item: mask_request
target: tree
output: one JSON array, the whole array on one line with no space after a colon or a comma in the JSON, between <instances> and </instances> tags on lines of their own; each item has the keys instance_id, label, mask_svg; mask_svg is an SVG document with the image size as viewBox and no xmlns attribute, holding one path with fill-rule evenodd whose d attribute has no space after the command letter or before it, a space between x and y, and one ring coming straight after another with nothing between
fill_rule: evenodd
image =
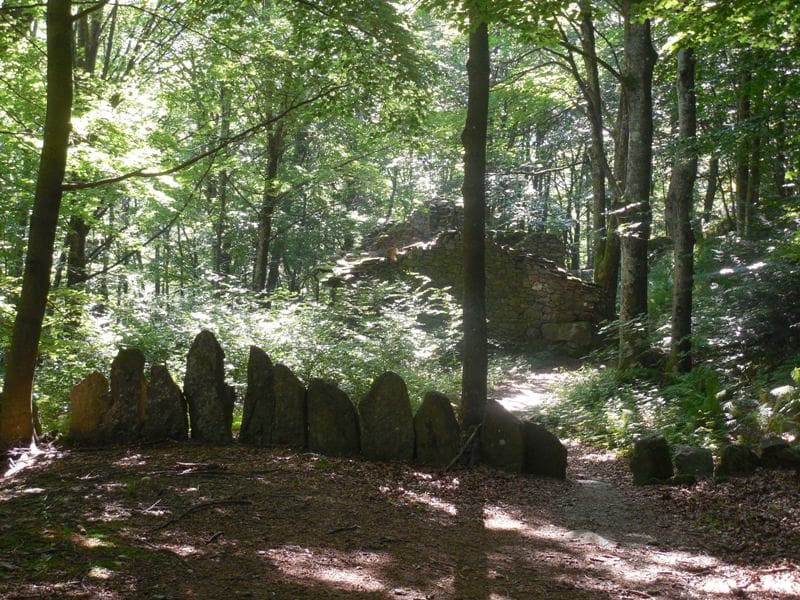
<instances>
[{"instance_id":1,"label":"tree","mask_svg":"<svg viewBox=\"0 0 800 600\"><path fill-rule=\"evenodd\" d=\"M468 83L467 115L462 137L464 152L464 180L462 189L464 204L464 275L463 326L464 330L462 376L462 423L468 431L482 423L486 407L488 358L487 351L485 250L486 176L486 151L489 99L490 61L487 23L479 19L470 19L469 56L467 63Z\"/></svg>"},{"instance_id":2,"label":"tree","mask_svg":"<svg viewBox=\"0 0 800 600\"><path fill-rule=\"evenodd\" d=\"M31 218L21 294L18 301L0 406L0 447L29 442L34 436L32 414L32 388L38 348L50 284L52 261L66 166L72 104L72 21L70 0L49 0L47 6L47 108L35 197Z\"/></svg>"},{"instance_id":3,"label":"tree","mask_svg":"<svg viewBox=\"0 0 800 600\"><path fill-rule=\"evenodd\" d=\"M674 210L674 221L673 248L674 258L670 361L674 369L680 372L687 372L692 368L691 341L692 299L694 264L694 236L691 219L692 214L694 185L697 172L696 128L695 67L693 49L681 48L677 54L677 87L679 138L668 195L667 208Z\"/></svg>"},{"instance_id":4,"label":"tree","mask_svg":"<svg viewBox=\"0 0 800 600\"><path fill-rule=\"evenodd\" d=\"M643 2L635 0L627 0L623 3L625 23L625 79L627 107L627 162L625 182L625 205L622 217L621 250L621 293L620 318L623 324L620 330L620 364L625 367L638 361L637 355L641 352L643 335L633 324L646 320L647 312L648 260L648 245L652 218L650 201L652 166L653 115L652 98L652 78L654 65L657 57L652 45L649 20L642 20L636 12Z\"/></svg>"}]
</instances>

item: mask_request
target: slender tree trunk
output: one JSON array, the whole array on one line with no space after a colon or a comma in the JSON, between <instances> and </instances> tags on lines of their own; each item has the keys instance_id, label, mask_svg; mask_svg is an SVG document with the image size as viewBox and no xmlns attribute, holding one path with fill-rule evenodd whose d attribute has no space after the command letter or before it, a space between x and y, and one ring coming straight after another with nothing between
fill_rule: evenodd
<instances>
[{"instance_id":1,"label":"slender tree trunk","mask_svg":"<svg viewBox=\"0 0 800 600\"><path fill-rule=\"evenodd\" d=\"M744 237L750 237L755 213L757 210L760 199L761 165L761 152L763 135L760 131L753 135L749 163L744 220Z\"/></svg>"},{"instance_id":2,"label":"slender tree trunk","mask_svg":"<svg viewBox=\"0 0 800 600\"><path fill-rule=\"evenodd\" d=\"M67 255L67 287L73 288L87 280L87 267L86 244L87 239L90 228L83 218L76 216L72 216L69 221L67 239L68 250Z\"/></svg>"},{"instance_id":3,"label":"slender tree trunk","mask_svg":"<svg viewBox=\"0 0 800 600\"><path fill-rule=\"evenodd\" d=\"M253 280L253 291L263 291L267 282L269 252L272 232L272 222L278 199L275 188L279 164L283 150L283 123L279 121L274 130L268 134L268 157L265 175L265 182L259 219L258 235Z\"/></svg>"},{"instance_id":4,"label":"slender tree trunk","mask_svg":"<svg viewBox=\"0 0 800 600\"><path fill-rule=\"evenodd\" d=\"M217 275L230 274L230 260L228 243L226 238L227 234L227 199L229 175L227 169L223 169L219 176L219 182L217 191L218 199L218 212L215 227L215 234L213 251L214 265L214 270ZM227 139L230 134L230 123L231 101L227 84L223 82L220 89L220 139Z\"/></svg>"},{"instance_id":5,"label":"slender tree trunk","mask_svg":"<svg viewBox=\"0 0 800 600\"><path fill-rule=\"evenodd\" d=\"M72 25L70 0L49 0L47 6L47 103L44 134L34 202L30 224L28 246L20 298L18 302L11 343L7 358L4 387L0 401L0 447L7 447L20 442L28 442L33 438L32 391L36 359L50 283L53 254L65 174L72 102Z\"/></svg>"},{"instance_id":6,"label":"slender tree trunk","mask_svg":"<svg viewBox=\"0 0 800 600\"><path fill-rule=\"evenodd\" d=\"M710 222L713 211L714 201L717 192L719 172L719 158L715 156L710 159L707 177L707 183L706 192L704 197L703 210L703 225L707 226Z\"/></svg>"},{"instance_id":7,"label":"slender tree trunk","mask_svg":"<svg viewBox=\"0 0 800 600\"><path fill-rule=\"evenodd\" d=\"M623 229L621 237L621 295L620 318L623 322L620 332L620 365L627 366L634 364L643 347L646 336L626 325L635 321L647 320L648 246L651 221L650 195L652 168L653 113L652 108L652 77L654 65L657 57L652 45L649 21L638 21L631 12L642 2L638 0L626 0L624 4L625 20L625 50L627 95L629 118L627 161L625 184L625 203Z\"/></svg>"},{"instance_id":8,"label":"slender tree trunk","mask_svg":"<svg viewBox=\"0 0 800 600\"><path fill-rule=\"evenodd\" d=\"M465 432L481 424L484 417L487 398L487 371L488 367L486 313L485 234L486 195L485 191L486 157L490 70L490 60L488 40L488 29L486 23L476 24L469 37L469 57L467 62L468 82L468 96L466 122L462 135L464 150L464 180L462 189L464 204L464 281L463 316L464 337L462 383L462 420Z\"/></svg>"},{"instance_id":9,"label":"slender tree trunk","mask_svg":"<svg viewBox=\"0 0 800 600\"><path fill-rule=\"evenodd\" d=\"M677 80L679 147L674 163L670 185L671 201L675 218L673 236L674 259L670 361L671 367L680 372L688 372L692 369L691 336L692 301L694 262L694 237L691 222L694 185L697 172L696 129L695 63L692 49L682 48L677 54Z\"/></svg>"},{"instance_id":10,"label":"slender tree trunk","mask_svg":"<svg viewBox=\"0 0 800 600\"><path fill-rule=\"evenodd\" d=\"M735 184L736 189L735 202L736 233L743 237L746 235L747 193L749 182L750 138L749 133L742 133L737 146L735 157L736 161ZM750 84L752 76L748 66L747 71L742 74L738 91L739 97L737 107L737 128L743 129L748 125L751 117Z\"/></svg>"}]
</instances>

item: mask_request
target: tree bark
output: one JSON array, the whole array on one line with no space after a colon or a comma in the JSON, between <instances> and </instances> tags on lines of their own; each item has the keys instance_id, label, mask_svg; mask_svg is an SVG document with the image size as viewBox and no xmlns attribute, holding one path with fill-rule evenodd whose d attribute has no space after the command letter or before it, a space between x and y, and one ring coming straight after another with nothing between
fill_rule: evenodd
<instances>
[{"instance_id":1,"label":"tree bark","mask_svg":"<svg viewBox=\"0 0 800 600\"><path fill-rule=\"evenodd\" d=\"M485 251L485 217L486 203L485 182L490 70L490 61L487 24L482 22L474 25L469 37L469 57L467 62L468 82L468 96L466 122L461 138L464 149L464 178L462 190L464 205L464 278L463 321L464 335L461 413L464 430L468 431L482 423L486 409L488 360L487 349Z\"/></svg>"},{"instance_id":2,"label":"tree bark","mask_svg":"<svg viewBox=\"0 0 800 600\"><path fill-rule=\"evenodd\" d=\"M275 188L278 170L283 150L283 123L279 122L268 135L268 155L262 204L259 216L258 236L253 279L253 290L257 292L264 290L267 282L268 262L272 230L272 222L278 198Z\"/></svg>"},{"instance_id":3,"label":"tree bark","mask_svg":"<svg viewBox=\"0 0 800 600\"><path fill-rule=\"evenodd\" d=\"M62 196L62 188L66 165L72 103L72 25L70 0L49 0L47 6L47 98L44 134L34 202L30 223L28 246L20 298L18 302L11 343L7 359L4 387L0 404L0 448L33 440L32 391L36 359L50 283L54 245Z\"/></svg>"},{"instance_id":4,"label":"tree bark","mask_svg":"<svg viewBox=\"0 0 800 600\"><path fill-rule=\"evenodd\" d=\"M707 226L710 223L713 210L714 201L717 191L719 172L719 158L715 156L710 159L707 177L707 183L706 192L704 197L703 210L703 225Z\"/></svg>"},{"instance_id":5,"label":"tree bark","mask_svg":"<svg viewBox=\"0 0 800 600\"><path fill-rule=\"evenodd\" d=\"M226 168L220 172L217 192L218 198L218 212L215 227L215 234L213 252L214 270L217 275L230 274L230 253L229 242L227 238L227 227L228 215L227 202L229 174ZM230 135L230 123L231 99L227 84L223 82L220 89L220 140L227 139Z\"/></svg>"},{"instance_id":6,"label":"tree bark","mask_svg":"<svg viewBox=\"0 0 800 600\"><path fill-rule=\"evenodd\" d=\"M694 251L694 237L691 222L694 185L697 172L696 129L695 63L692 49L684 48L679 50L677 57L677 82L679 146L674 162L670 186L671 204L675 216L673 238L674 261L671 327L670 366L678 372L688 372L692 369L691 332Z\"/></svg>"},{"instance_id":7,"label":"tree bark","mask_svg":"<svg viewBox=\"0 0 800 600\"><path fill-rule=\"evenodd\" d=\"M735 203L735 217L737 234L743 237L746 235L746 220L749 178L750 142L750 137L748 133L742 133L738 142L735 157L736 162L735 183L736 188ZM741 75L738 92L737 115L737 128L742 129L746 127L750 120L751 112L750 92L749 88L752 76L748 66L746 71Z\"/></svg>"},{"instance_id":8,"label":"tree bark","mask_svg":"<svg viewBox=\"0 0 800 600\"><path fill-rule=\"evenodd\" d=\"M624 367L634 364L642 350L646 335L630 326L634 322L646 320L647 312L648 243L650 235L651 217L650 195L652 168L653 113L652 106L652 77L656 56L652 44L649 20L640 21L633 16L633 11L641 2L637 0L626 0L624 4L625 32L626 91L628 106L628 131L627 162L625 182L625 203L621 241L621 295L620 318L623 324L620 330L620 365Z\"/></svg>"}]
</instances>

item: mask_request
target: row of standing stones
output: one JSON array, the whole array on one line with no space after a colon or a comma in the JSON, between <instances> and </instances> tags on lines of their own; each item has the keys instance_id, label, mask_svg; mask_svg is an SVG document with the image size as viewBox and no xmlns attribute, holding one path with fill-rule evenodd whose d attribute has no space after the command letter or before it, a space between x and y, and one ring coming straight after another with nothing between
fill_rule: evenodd
<instances>
[{"instance_id":1,"label":"row of standing stones","mask_svg":"<svg viewBox=\"0 0 800 600\"><path fill-rule=\"evenodd\" d=\"M634 444L630 459L630 466L635 484L640 485L665 483L692 484L698 480L714 478L719 480L735 477L752 475L758 468L775 469L791 469L800 470L800 447L793 447L787 442L778 438L765 439L760 445L759 452L754 452L750 447L739 444L730 444L721 449L719 460L715 466L712 451L706 448L682 445L672 448L662 434L650 433L639 438Z\"/></svg>"},{"instance_id":2,"label":"row of standing stones","mask_svg":"<svg viewBox=\"0 0 800 600\"><path fill-rule=\"evenodd\" d=\"M331 456L362 456L368 460L413 462L433 466L448 466L460 453L463 435L449 399L439 392L428 392L414 415L406 386L401 377L389 371L378 377L357 407L346 393L332 383L314 378L307 386L285 365L272 363L266 351L251 346L239 442L255 446L285 446ZM211 331L200 332L189 349L183 391L174 383L165 366L152 365L149 380L144 375L145 357L139 349L121 349L111 365L111 387L101 373L93 372L72 389L69 439L76 444L100 445L190 439L207 444L227 444L233 442L232 425L235 391L224 379L224 351ZM566 475L567 451L559 439L540 424L519 419L491 400L479 436L481 462L508 471L563 479Z\"/></svg>"}]
</instances>

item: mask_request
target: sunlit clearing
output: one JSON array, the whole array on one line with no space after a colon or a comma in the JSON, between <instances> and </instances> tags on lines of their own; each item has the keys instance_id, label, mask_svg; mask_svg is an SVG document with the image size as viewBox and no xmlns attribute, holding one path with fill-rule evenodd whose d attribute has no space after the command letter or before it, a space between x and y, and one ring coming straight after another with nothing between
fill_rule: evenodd
<instances>
[{"instance_id":1,"label":"sunlit clearing","mask_svg":"<svg viewBox=\"0 0 800 600\"><path fill-rule=\"evenodd\" d=\"M85 548L90 549L105 547L112 547L115 545L110 542L101 539L97 537L86 536L79 534L73 534L70 539L74 543Z\"/></svg>"},{"instance_id":2,"label":"sunlit clearing","mask_svg":"<svg viewBox=\"0 0 800 600\"><path fill-rule=\"evenodd\" d=\"M103 567L97 566L93 566L88 573L88 577L95 579L102 579L104 580L109 579L113 576L114 572L111 570Z\"/></svg>"},{"instance_id":3,"label":"sunlit clearing","mask_svg":"<svg viewBox=\"0 0 800 600\"><path fill-rule=\"evenodd\" d=\"M329 549L315 550L290 545L268 551L264 553L281 572L290 577L300 580L313 580L335 586L341 589L365 592L377 592L386 591L389 587L377 575L392 561L387 554L372 552L341 552Z\"/></svg>"},{"instance_id":4,"label":"sunlit clearing","mask_svg":"<svg viewBox=\"0 0 800 600\"><path fill-rule=\"evenodd\" d=\"M517 411L526 410L535 407L539 407L546 404L551 399L552 395L530 388L521 388L516 390L510 395L503 397L498 400L508 411Z\"/></svg>"}]
</instances>

